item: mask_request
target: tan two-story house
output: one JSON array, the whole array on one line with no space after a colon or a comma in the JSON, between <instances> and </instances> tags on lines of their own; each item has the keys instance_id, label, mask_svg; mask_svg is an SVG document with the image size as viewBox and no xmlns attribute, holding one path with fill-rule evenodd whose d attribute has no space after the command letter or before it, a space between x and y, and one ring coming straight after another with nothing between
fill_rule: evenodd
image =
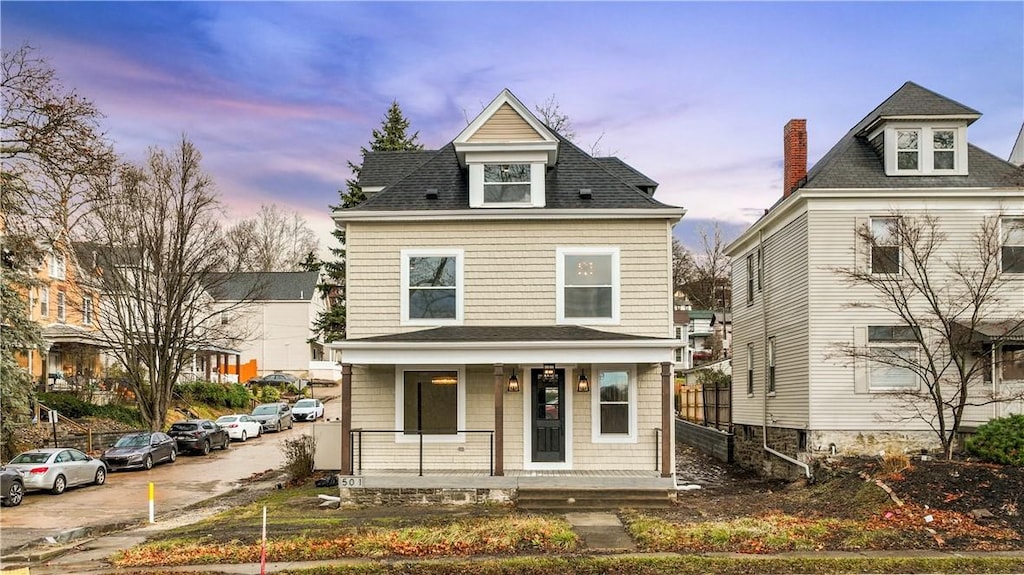
<instances>
[{"instance_id":1,"label":"tan two-story house","mask_svg":"<svg viewBox=\"0 0 1024 575\"><path fill-rule=\"evenodd\" d=\"M931 358L934 370L943 370L943 400L956 406L956 366L938 334L948 329L970 338L971 350L964 369L973 370L965 399L964 426L976 426L990 419L1024 410L1022 402L987 402L993 397L1013 397L1024 384L1024 193L1020 168L968 143L968 129L981 113L909 81L860 121L808 172L806 121L793 119L784 129L784 196L726 249L733 260L733 413L736 460L777 475L809 474L809 462L819 456L888 453L937 448L938 411L930 402L925 366ZM981 306L964 300L970 282L953 274L959 264L977 279L984 272L993 285ZM926 261L934 299L923 296L915 263ZM983 229L991 233L987 254L979 258L977 238ZM871 285L885 286L897 295L888 299ZM934 236L901 235L909 228ZM942 311L938 317L928 311L929 301ZM989 362L987 369L973 369L977 362ZM944 408L947 423L953 410ZM923 254L925 244L935 249Z\"/></svg>"},{"instance_id":2,"label":"tan two-story house","mask_svg":"<svg viewBox=\"0 0 1024 575\"><path fill-rule=\"evenodd\" d=\"M456 138L439 150L367 153L359 179L368 200L332 215L347 237L347 340L335 342L343 360L343 473L421 472L425 474L460 471L499 476L616 472L670 483L674 470L672 418L672 365L674 348L671 273L671 231L685 211L653 199L655 183L616 158L593 158L545 126L508 90L502 91Z\"/></svg>"}]
</instances>

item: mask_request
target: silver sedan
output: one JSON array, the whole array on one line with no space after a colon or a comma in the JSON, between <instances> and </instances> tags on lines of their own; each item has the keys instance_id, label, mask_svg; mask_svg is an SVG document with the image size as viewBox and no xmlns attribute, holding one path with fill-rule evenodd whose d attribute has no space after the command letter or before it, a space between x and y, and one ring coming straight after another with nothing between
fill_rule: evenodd
<instances>
[{"instance_id":1,"label":"silver sedan","mask_svg":"<svg viewBox=\"0 0 1024 575\"><path fill-rule=\"evenodd\" d=\"M24 452L12 459L8 466L19 470L22 474L26 490L48 490L55 494L62 494L68 487L92 483L100 486L106 482L107 469L102 461L91 457L79 450L71 448L43 448Z\"/></svg>"}]
</instances>

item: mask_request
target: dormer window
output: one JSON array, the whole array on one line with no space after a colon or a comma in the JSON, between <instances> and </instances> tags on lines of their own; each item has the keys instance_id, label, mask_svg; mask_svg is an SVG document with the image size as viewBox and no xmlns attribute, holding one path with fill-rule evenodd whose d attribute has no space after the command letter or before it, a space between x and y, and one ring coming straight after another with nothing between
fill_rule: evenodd
<instances>
[{"instance_id":1,"label":"dormer window","mask_svg":"<svg viewBox=\"0 0 1024 575\"><path fill-rule=\"evenodd\" d=\"M915 175L967 175L966 126L936 126L908 125L885 128L885 139L884 144L885 154L886 174L890 176Z\"/></svg>"},{"instance_id":2,"label":"dormer window","mask_svg":"<svg viewBox=\"0 0 1024 575\"><path fill-rule=\"evenodd\" d=\"M521 164L485 164L483 170L483 192L485 204L504 203L530 203L531 191L531 164Z\"/></svg>"}]
</instances>

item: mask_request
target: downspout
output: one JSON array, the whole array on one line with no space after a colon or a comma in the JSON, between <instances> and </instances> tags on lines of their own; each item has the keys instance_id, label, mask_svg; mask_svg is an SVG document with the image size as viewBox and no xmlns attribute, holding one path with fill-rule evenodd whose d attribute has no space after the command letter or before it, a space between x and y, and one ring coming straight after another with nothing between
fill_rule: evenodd
<instances>
[{"instance_id":1,"label":"downspout","mask_svg":"<svg viewBox=\"0 0 1024 575\"><path fill-rule=\"evenodd\" d=\"M763 229L758 231L758 267L754 273L760 275L762 299L762 340L767 347L768 335L767 323L768 303L768 295L769 291L765 285L766 274L762 273L765 261L765 256L763 248ZM802 468L808 481L812 478L810 467L807 463L802 462L768 446L767 437L767 403L768 397L767 380L765 379L762 396L763 397L762 428L763 449L767 452ZM767 353L763 353L764 359L765 373L767 373L768 363Z\"/></svg>"}]
</instances>

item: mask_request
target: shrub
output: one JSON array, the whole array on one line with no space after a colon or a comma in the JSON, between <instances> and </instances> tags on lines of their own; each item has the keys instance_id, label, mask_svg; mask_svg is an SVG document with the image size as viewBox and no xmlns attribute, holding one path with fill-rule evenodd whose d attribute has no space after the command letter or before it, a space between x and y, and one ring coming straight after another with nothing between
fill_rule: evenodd
<instances>
[{"instance_id":1,"label":"shrub","mask_svg":"<svg viewBox=\"0 0 1024 575\"><path fill-rule=\"evenodd\" d=\"M967 451L986 461L1009 465L1024 466L1024 414L1018 414L1007 417L994 419L979 427L976 434L965 442Z\"/></svg>"},{"instance_id":2,"label":"shrub","mask_svg":"<svg viewBox=\"0 0 1024 575\"><path fill-rule=\"evenodd\" d=\"M315 445L315 439L310 435L301 435L297 437L285 440L282 444L282 449L286 460L284 468L295 481L301 481L311 476L313 472Z\"/></svg>"},{"instance_id":3,"label":"shrub","mask_svg":"<svg viewBox=\"0 0 1024 575\"><path fill-rule=\"evenodd\" d=\"M177 392L190 401L215 406L221 406L234 409L248 408L249 394L245 386L238 384L219 383L203 381L198 381L192 383L178 384L176 388Z\"/></svg>"},{"instance_id":4,"label":"shrub","mask_svg":"<svg viewBox=\"0 0 1024 575\"><path fill-rule=\"evenodd\" d=\"M266 386L261 386L257 397L264 403L271 403L279 401L281 397L281 391L276 387L268 385Z\"/></svg>"},{"instance_id":5,"label":"shrub","mask_svg":"<svg viewBox=\"0 0 1024 575\"><path fill-rule=\"evenodd\" d=\"M39 402L55 410L61 415L74 419L86 417L96 417L114 420L132 426L142 426L142 418L137 408L120 405L104 405L100 406L80 400L73 392L49 392L37 394Z\"/></svg>"}]
</instances>

